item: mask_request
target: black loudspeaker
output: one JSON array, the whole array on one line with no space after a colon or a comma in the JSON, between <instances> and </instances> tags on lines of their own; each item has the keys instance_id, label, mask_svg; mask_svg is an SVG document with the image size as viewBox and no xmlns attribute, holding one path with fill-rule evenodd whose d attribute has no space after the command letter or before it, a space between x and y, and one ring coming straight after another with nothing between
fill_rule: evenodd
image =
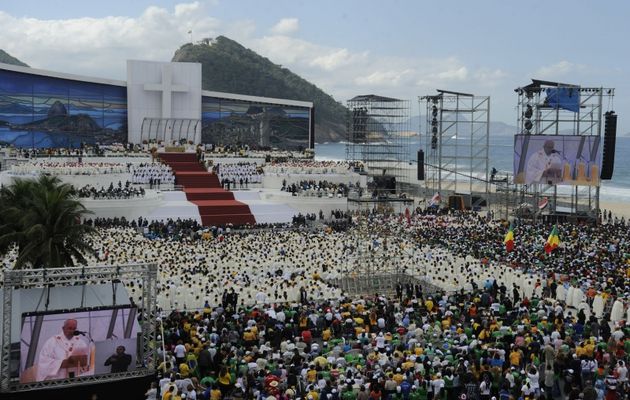
<instances>
[{"instance_id":1,"label":"black loudspeaker","mask_svg":"<svg viewBox=\"0 0 630 400\"><path fill-rule=\"evenodd\" d=\"M616 141L617 121L617 116L613 111L605 112L605 122L604 139L603 150L602 167L600 177L603 180L610 180L613 176Z\"/></svg>"},{"instance_id":2,"label":"black loudspeaker","mask_svg":"<svg viewBox=\"0 0 630 400\"><path fill-rule=\"evenodd\" d=\"M417 180L423 181L425 179L424 160L424 151L420 149L417 153Z\"/></svg>"},{"instance_id":3,"label":"black loudspeaker","mask_svg":"<svg viewBox=\"0 0 630 400\"><path fill-rule=\"evenodd\" d=\"M388 192L392 194L396 194L396 180L394 176L384 175L379 176L375 176L374 181L376 188L379 192Z\"/></svg>"},{"instance_id":4,"label":"black loudspeaker","mask_svg":"<svg viewBox=\"0 0 630 400\"><path fill-rule=\"evenodd\" d=\"M463 196L454 195L453 196L449 196L449 209L456 210L462 210L462 212L465 208L464 205L464 201L462 197Z\"/></svg>"}]
</instances>

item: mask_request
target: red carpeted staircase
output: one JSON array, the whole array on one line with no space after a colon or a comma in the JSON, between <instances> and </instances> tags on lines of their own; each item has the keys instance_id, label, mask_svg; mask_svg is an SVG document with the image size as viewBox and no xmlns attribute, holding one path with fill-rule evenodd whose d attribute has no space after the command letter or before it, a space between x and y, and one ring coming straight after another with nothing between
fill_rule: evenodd
<instances>
[{"instance_id":1,"label":"red carpeted staircase","mask_svg":"<svg viewBox=\"0 0 630 400\"><path fill-rule=\"evenodd\" d=\"M216 175L208 173L197 161L196 154L192 153L159 153L159 157L172 168L175 175L175 184L183 186L188 200L197 205L204 226L223 225L230 223L234 225L255 224L255 219L250 210L248 205L234 200L234 194L223 189Z\"/></svg>"}]
</instances>

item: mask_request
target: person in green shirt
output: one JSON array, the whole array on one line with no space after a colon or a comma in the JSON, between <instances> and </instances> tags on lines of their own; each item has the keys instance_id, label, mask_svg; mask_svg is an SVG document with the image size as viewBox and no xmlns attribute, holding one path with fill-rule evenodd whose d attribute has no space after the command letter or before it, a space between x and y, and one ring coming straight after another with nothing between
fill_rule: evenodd
<instances>
[{"instance_id":1,"label":"person in green shirt","mask_svg":"<svg viewBox=\"0 0 630 400\"><path fill-rule=\"evenodd\" d=\"M344 387L344 388L341 393L341 399L344 400L354 400L357 398L357 394L354 391L352 385L348 384Z\"/></svg>"},{"instance_id":2,"label":"person in green shirt","mask_svg":"<svg viewBox=\"0 0 630 400\"><path fill-rule=\"evenodd\" d=\"M211 375L210 375L201 379L200 384L205 387L215 387L216 385L216 377Z\"/></svg>"},{"instance_id":3,"label":"person in green shirt","mask_svg":"<svg viewBox=\"0 0 630 400\"><path fill-rule=\"evenodd\" d=\"M410 400L427 400L428 393L426 387L422 385L421 384L419 388L414 385L411 390L409 397Z\"/></svg>"}]
</instances>

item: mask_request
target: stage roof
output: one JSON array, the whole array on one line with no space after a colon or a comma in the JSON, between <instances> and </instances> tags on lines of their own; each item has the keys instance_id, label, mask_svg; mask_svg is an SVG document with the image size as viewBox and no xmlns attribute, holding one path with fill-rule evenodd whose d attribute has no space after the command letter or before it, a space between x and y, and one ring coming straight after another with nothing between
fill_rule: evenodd
<instances>
[{"instance_id":1,"label":"stage roof","mask_svg":"<svg viewBox=\"0 0 630 400\"><path fill-rule=\"evenodd\" d=\"M27 74L60 79L117 86L124 87L128 86L126 81L101 78L83 76L74 74L64 73L14 65L10 64L0 63L0 70L4 70ZM256 102L281 105L313 108L312 102L257 96L202 90L202 96L243 101Z\"/></svg>"}]
</instances>

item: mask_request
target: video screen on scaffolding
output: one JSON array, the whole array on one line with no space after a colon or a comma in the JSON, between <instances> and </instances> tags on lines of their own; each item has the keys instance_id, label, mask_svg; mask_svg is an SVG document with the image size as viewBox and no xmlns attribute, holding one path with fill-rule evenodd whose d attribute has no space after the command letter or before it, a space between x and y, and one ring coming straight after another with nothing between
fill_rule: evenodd
<instances>
[{"instance_id":1,"label":"video screen on scaffolding","mask_svg":"<svg viewBox=\"0 0 630 400\"><path fill-rule=\"evenodd\" d=\"M515 135L514 144L514 183L519 184L581 185L594 186L600 186L600 177L601 159L599 149L601 137L592 135L588 136L564 135Z\"/></svg>"},{"instance_id":2,"label":"video screen on scaffolding","mask_svg":"<svg viewBox=\"0 0 630 400\"><path fill-rule=\"evenodd\" d=\"M131 371L136 368L138 334L140 330L137 320L137 308L128 306L86 310L36 312L23 314L20 345L20 367L19 378L21 383L30 383L50 380L71 379L80 377Z\"/></svg>"}]
</instances>

